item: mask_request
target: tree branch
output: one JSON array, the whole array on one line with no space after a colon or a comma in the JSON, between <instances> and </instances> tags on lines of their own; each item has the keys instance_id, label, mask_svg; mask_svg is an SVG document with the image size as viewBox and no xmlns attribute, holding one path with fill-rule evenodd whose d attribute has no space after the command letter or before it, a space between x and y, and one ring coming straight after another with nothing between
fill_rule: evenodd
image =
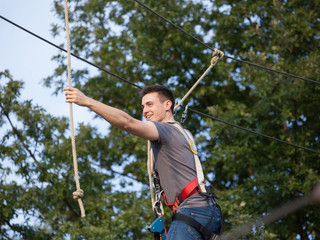
<instances>
[{"instance_id":1,"label":"tree branch","mask_svg":"<svg viewBox=\"0 0 320 240\"><path fill-rule=\"evenodd\" d=\"M5 109L1 103L0 106L10 125L13 131L13 132L21 143L25 149L29 154L30 156L41 170L44 171L44 169L41 165L39 161L37 160L35 156L29 148L25 143L23 137L18 130L13 124L9 116L9 114Z\"/></svg>"}]
</instances>

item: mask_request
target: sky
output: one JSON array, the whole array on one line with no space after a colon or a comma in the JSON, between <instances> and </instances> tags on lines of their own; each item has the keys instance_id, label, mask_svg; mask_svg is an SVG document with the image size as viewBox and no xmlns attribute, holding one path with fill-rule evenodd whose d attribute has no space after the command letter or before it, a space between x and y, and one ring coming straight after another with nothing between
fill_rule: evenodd
<instances>
[{"instance_id":1,"label":"sky","mask_svg":"<svg viewBox=\"0 0 320 240\"><path fill-rule=\"evenodd\" d=\"M53 56L61 52L61 51L9 23L0 18L0 71L8 69L15 80L21 80L25 82L24 88L22 92L21 99L32 99L33 103L41 106L46 109L47 113L57 116L65 116L69 117L69 106L65 103L65 99L62 92L57 96L52 94L53 90L47 88L42 85L42 80L52 74L58 63L51 60ZM0 15L38 35L58 45L66 41L66 37L62 38L55 38L50 34L51 24L58 21L53 12L53 0L0 0ZM108 125L100 119L93 120L94 114L90 112L85 108L73 105L73 111L75 127L80 122L85 122L98 127L102 131L107 132ZM84 65L78 59L72 58L70 67ZM69 84L66 80L66 86Z\"/></svg>"},{"instance_id":2,"label":"sky","mask_svg":"<svg viewBox=\"0 0 320 240\"><path fill-rule=\"evenodd\" d=\"M37 104L45 109L47 113L59 117L64 116L69 117L69 104L65 102L65 97L62 91L57 95L53 95L53 89L46 88L42 84L42 80L52 74L58 63L51 60L53 56L61 52L61 51L52 46L29 34L0 18L0 71L9 70L14 80L22 80L24 83L24 88L21 93L21 100L32 100L33 104ZM50 32L50 25L55 22L59 22L52 11L53 7L53 0L0 0L0 15L34 33L58 45L66 41L66 37L58 39L53 37ZM110 125L101 118L94 118L95 114L87 109L73 104L73 115L75 129L80 122L94 126L104 135L108 135L108 129ZM98 71L77 59L71 58L71 67L87 66L90 72ZM121 178L118 178L115 184L117 186ZM114 168L114 170L121 171L121 168ZM133 188L142 186L134 184ZM70 156L70 164L73 164L72 159ZM0 132L6 130L0 128ZM69 84L66 79L66 86ZM17 179L13 175L12 179ZM116 187L115 190L120 190Z\"/></svg>"}]
</instances>

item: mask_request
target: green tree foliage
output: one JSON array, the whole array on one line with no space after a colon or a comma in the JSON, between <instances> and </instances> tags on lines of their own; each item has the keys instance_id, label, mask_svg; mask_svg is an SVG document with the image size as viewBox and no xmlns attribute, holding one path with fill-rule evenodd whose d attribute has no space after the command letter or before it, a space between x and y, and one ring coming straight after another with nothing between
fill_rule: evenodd
<instances>
[{"instance_id":1,"label":"green tree foliage","mask_svg":"<svg viewBox=\"0 0 320 240\"><path fill-rule=\"evenodd\" d=\"M0 144L1 152L1 179L1 186L0 190L1 198L0 206L1 236L5 239L46 239L63 239L71 237L71 239L142 239L147 235L143 226L147 225L148 215L152 212L144 206L149 202L146 196L147 191L143 188L138 192L122 193L113 189L112 179L118 179L120 174L112 169L112 165L121 165L120 161L114 159L114 155L117 155L117 147L112 147L115 143L101 136L94 127L81 125L77 127L76 144L80 146L77 152L78 156L78 167L82 170L79 174L86 197L85 203L86 219L81 219L77 202L72 199L72 193L75 189L74 177L71 154L71 145L68 121L66 118L57 118L49 115L41 107L33 105L31 101L19 102L19 93L24 83L13 80L9 72L5 71L1 75L0 105L1 109L1 127L9 129L3 133ZM134 151L146 151L141 147L135 147ZM131 143L127 141L127 145L136 145ZM125 159L125 153L121 153Z\"/></svg>"},{"instance_id":2,"label":"green tree foliage","mask_svg":"<svg viewBox=\"0 0 320 240\"><path fill-rule=\"evenodd\" d=\"M10 234L28 239L42 238L63 239L69 236L73 239L149 239L153 237L143 229L152 219L147 187L146 160L146 142L111 127L107 136L90 126L78 125L76 138L79 162L80 180L85 193L84 202L87 214L86 219L80 219L77 203L70 198L74 187L72 167L70 163L71 149L67 119L52 117L30 101L21 104L18 97L22 82L14 81L7 71L1 74L6 83L1 89L1 115L0 124L9 128L2 138L1 147L1 196L1 236L9 238ZM209 65L211 52L207 49L132 1L85 0L69 0L70 13L71 47L73 52L120 76L141 86L152 84L164 84L172 88L178 98L182 97ZM319 81L320 46L320 1L253 1L249 0L231 1L226 0L206 1L149 1L144 1L148 6L212 47L217 47L230 56ZM253 135L190 112L185 125L196 135L206 175L220 199L224 218L225 231L269 212L273 209L297 197L309 193L319 178L319 155ZM188 104L193 108L213 116L280 139L314 149L319 149L320 117L319 85L264 70L225 58L219 62L189 97ZM102 71L92 75L90 67L83 69L72 69L73 84L93 98L124 110L136 118L141 118L140 103L137 89ZM274 223L252 232L246 239L320 239L320 225L319 206L313 204ZM62 53L53 58L58 64L54 75L47 77L44 82L56 92L66 85L66 55ZM54 1L55 11L62 21L53 26L53 34L65 36L64 14L62 1ZM123 169L119 172L127 177L120 183L126 193L116 191L111 181L120 176L114 169ZM6 182L5 177L13 173L21 177L24 183L20 184L15 181ZM144 185L136 191L125 190L132 182L132 178ZM13 220L21 213L25 216L24 222L15 224ZM7 162L16 167L10 169L5 166ZM176 116L178 121L182 111L179 110ZM34 219L36 224L28 223Z\"/></svg>"}]
</instances>

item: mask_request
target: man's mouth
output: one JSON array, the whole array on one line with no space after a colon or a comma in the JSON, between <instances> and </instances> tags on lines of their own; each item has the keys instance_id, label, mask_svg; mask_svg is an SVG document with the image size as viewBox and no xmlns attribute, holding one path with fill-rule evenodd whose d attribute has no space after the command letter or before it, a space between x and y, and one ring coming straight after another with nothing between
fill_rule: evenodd
<instances>
[{"instance_id":1,"label":"man's mouth","mask_svg":"<svg viewBox=\"0 0 320 240\"><path fill-rule=\"evenodd\" d=\"M145 116L146 120L148 120L154 115L150 114Z\"/></svg>"}]
</instances>

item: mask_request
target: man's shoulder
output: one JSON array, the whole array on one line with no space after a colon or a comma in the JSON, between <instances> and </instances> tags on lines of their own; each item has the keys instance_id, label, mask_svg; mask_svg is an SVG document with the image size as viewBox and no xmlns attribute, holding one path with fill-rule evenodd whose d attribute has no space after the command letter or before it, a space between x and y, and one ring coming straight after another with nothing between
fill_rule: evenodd
<instances>
[{"instance_id":1,"label":"man's shoulder","mask_svg":"<svg viewBox=\"0 0 320 240\"><path fill-rule=\"evenodd\" d=\"M172 129L173 128L177 128L173 125L178 124L180 123L173 121L159 122L153 121L153 122L157 127L168 128Z\"/></svg>"},{"instance_id":2,"label":"man's shoulder","mask_svg":"<svg viewBox=\"0 0 320 240\"><path fill-rule=\"evenodd\" d=\"M155 122L154 120L153 124L154 123L158 131L159 135L159 142L166 141L165 139L172 138L172 136L176 136L179 135L179 130L174 126L173 122Z\"/></svg>"}]
</instances>

